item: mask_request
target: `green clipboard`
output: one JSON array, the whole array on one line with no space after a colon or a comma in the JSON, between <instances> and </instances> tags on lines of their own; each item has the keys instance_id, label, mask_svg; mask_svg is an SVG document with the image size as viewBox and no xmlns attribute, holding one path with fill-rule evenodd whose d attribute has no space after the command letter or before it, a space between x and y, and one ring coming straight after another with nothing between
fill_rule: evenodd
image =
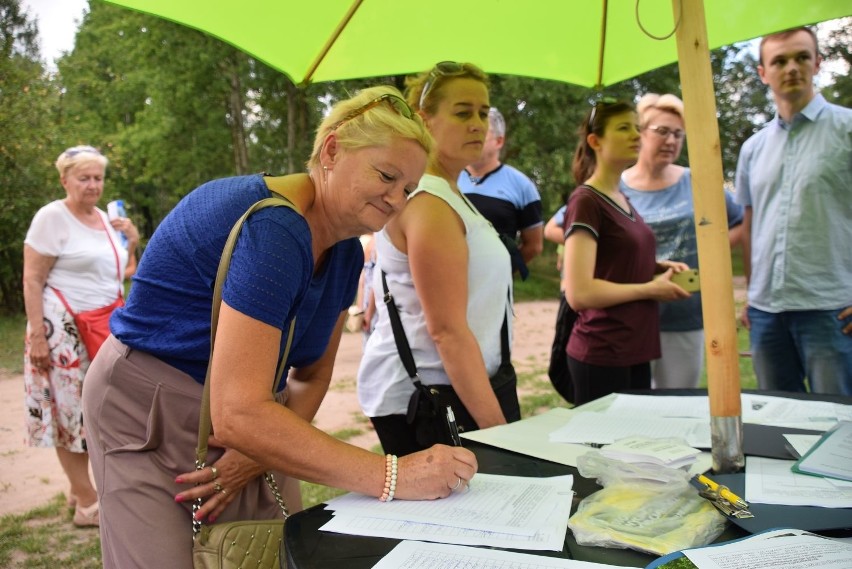
<instances>
[{"instance_id":1,"label":"green clipboard","mask_svg":"<svg viewBox=\"0 0 852 569\"><path fill-rule=\"evenodd\" d=\"M847 481L852 481L852 421L841 421L834 427L824 433L817 443L812 446L805 454L790 467L792 471L801 474L835 479ZM830 462L822 460L827 456L833 457Z\"/></svg>"}]
</instances>

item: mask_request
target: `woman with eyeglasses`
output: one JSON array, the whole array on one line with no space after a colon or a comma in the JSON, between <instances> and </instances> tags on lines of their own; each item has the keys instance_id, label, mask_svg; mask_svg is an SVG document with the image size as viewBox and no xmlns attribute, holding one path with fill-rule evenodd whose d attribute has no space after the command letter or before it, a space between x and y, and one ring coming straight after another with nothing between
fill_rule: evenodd
<instances>
[{"instance_id":1,"label":"woman with eyeglasses","mask_svg":"<svg viewBox=\"0 0 852 569\"><path fill-rule=\"evenodd\" d=\"M109 221L107 214L96 206L103 194L107 158L93 146L76 146L61 152L55 163L65 195L64 199L56 200L41 208L34 216L24 242L23 291L27 320L24 365L27 442L30 446L55 448L62 468L70 483L67 505L75 508L73 523L77 526L97 526L99 522L97 495L90 477L81 399L83 379L94 355L88 353L74 319L75 313L106 308L107 312L122 301L123 287L129 252L135 249L140 235L127 217ZM122 246L117 231L122 231L128 240L128 248Z\"/></svg>"},{"instance_id":2,"label":"woman with eyeglasses","mask_svg":"<svg viewBox=\"0 0 852 569\"><path fill-rule=\"evenodd\" d=\"M579 405L616 391L650 387L650 361L660 357L658 302L687 298L690 294L671 281L672 274L689 268L683 262L656 261L654 234L618 187L622 173L638 159L641 141L636 112L630 103L602 100L593 107L580 127L580 135L573 163L573 176L580 184L569 197L565 220L564 287L567 300L578 315L567 346L568 364L574 386L574 403Z\"/></svg>"},{"instance_id":3,"label":"woman with eyeglasses","mask_svg":"<svg viewBox=\"0 0 852 569\"><path fill-rule=\"evenodd\" d=\"M456 183L463 168L480 157L487 131L490 105L487 78L479 68L469 63L441 62L432 69L407 80L407 96L436 140L436 148L415 191L409 194L407 207L376 236L377 260L374 287L377 295L384 295L383 277L399 316L402 330L395 332L386 302L378 302L378 322L367 344L358 375L358 395L363 411L371 419L385 452L403 455L417 451L446 436L442 406L433 432L419 431L406 419L415 386L403 361L395 334L405 334L420 382L455 397L453 412L460 431L489 427L520 419L515 375L510 363L512 273L509 253L492 226L463 195ZM458 483L459 487L470 479L462 476Z\"/></svg>"},{"instance_id":4,"label":"woman with eyeglasses","mask_svg":"<svg viewBox=\"0 0 852 569\"><path fill-rule=\"evenodd\" d=\"M348 308L353 302L364 257L358 236L380 229L404 207L405 195L417 186L433 143L423 124L393 87L375 87L334 105L318 128L307 172L278 177L259 174L211 181L190 192L157 227L142 258L126 306L113 316L111 336L89 370L84 391L84 411L101 506L103 563L105 567L191 567L193 505L197 498L204 501L194 518L206 522L281 518L281 513L263 475L266 470L387 500L447 497L458 477L470 478L476 470L475 456L463 448L437 447L403 459L379 455L341 441L310 425L327 390ZM225 241L234 224L252 204L277 193L295 207L270 207L249 215L238 236L223 289L214 354L209 362L213 286ZM197 470L194 464L203 384L208 364L211 368L210 404L213 432L206 466ZM273 397L272 388L293 321L295 325L281 391ZM296 483L284 492L290 511L302 509Z\"/></svg>"},{"instance_id":5,"label":"woman with eyeglasses","mask_svg":"<svg viewBox=\"0 0 852 569\"><path fill-rule=\"evenodd\" d=\"M625 171L621 179L620 188L655 234L657 257L681 261L692 267L698 267L698 258L690 168L675 164L681 153L685 137L683 103L676 95L648 93L641 98L637 107L641 132L641 148L637 163ZM689 298L660 305L661 358L651 361L652 388L697 388L704 357L704 336L700 293L694 293ZM740 241L743 216L742 207L735 203L733 194L718 188L725 195L730 241L732 246Z\"/></svg>"}]
</instances>

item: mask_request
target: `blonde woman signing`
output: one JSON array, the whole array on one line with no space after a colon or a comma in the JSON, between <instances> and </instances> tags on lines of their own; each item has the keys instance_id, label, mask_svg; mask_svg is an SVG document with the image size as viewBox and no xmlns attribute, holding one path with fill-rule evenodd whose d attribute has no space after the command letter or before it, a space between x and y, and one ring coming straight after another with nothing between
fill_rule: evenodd
<instances>
[{"instance_id":1,"label":"blonde woman signing","mask_svg":"<svg viewBox=\"0 0 852 569\"><path fill-rule=\"evenodd\" d=\"M383 293L383 273L397 309L422 383L446 390L451 386L461 404L453 409L461 431L489 427L521 418L513 370L493 383L488 379L504 369L501 336L505 322L507 341L510 337L512 276L509 253L492 226L461 193L456 182L463 168L480 157L488 127L490 103L486 75L477 67L467 63L444 62L408 80L407 100L417 109L436 141L436 149L416 190L409 196L406 208L375 236L378 262L373 289L380 298ZM365 414L370 417L385 451L403 455L427 447L429 440L406 420L408 405L415 388L398 351L386 302L377 302L379 320L367 343L358 376L358 396Z\"/></svg>"},{"instance_id":2,"label":"blonde woman signing","mask_svg":"<svg viewBox=\"0 0 852 569\"><path fill-rule=\"evenodd\" d=\"M208 521L272 519L281 516L272 493L261 475L267 470L384 499L431 499L447 496L460 478L470 479L476 471L476 458L467 450L438 446L402 459L378 455L335 439L310 424L327 390L348 308L354 299L364 256L357 236L379 230L405 203L405 193L415 189L433 142L421 122L392 87L376 87L336 104L319 126L307 172L277 177L253 175L211 181L190 192L158 226L140 263L127 305L113 316L111 336L89 370L83 399L93 465L101 501L103 562L105 568L191 567L193 502L199 498L204 502L194 519ZM226 239L234 223L254 202L271 196L273 190L296 206L265 208L248 217L240 232L223 287L214 357L209 361L213 284ZM210 367L210 408L215 443L202 470L193 469L201 398L206 368ZM275 398L271 391L293 321L295 329L280 393ZM289 508L301 509L297 495Z\"/></svg>"}]
</instances>

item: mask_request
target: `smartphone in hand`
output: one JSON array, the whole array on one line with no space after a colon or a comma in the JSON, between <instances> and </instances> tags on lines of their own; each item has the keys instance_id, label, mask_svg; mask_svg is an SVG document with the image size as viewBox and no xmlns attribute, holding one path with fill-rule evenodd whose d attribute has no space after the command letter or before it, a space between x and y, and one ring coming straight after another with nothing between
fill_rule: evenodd
<instances>
[{"instance_id":1,"label":"smartphone in hand","mask_svg":"<svg viewBox=\"0 0 852 569\"><path fill-rule=\"evenodd\" d=\"M671 280L685 290L691 293L700 291L700 285L698 269L691 269L672 274Z\"/></svg>"}]
</instances>

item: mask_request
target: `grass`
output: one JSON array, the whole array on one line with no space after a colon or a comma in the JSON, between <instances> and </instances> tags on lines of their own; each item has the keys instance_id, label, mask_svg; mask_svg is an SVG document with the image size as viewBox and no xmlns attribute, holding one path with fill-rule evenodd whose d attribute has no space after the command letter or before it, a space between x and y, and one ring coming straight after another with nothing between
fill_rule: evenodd
<instances>
[{"instance_id":1,"label":"grass","mask_svg":"<svg viewBox=\"0 0 852 569\"><path fill-rule=\"evenodd\" d=\"M23 355L26 321L26 317L23 314L15 316L6 316L0 317L0 368L7 370L11 373L18 374L22 373L23 367Z\"/></svg>"},{"instance_id":2,"label":"grass","mask_svg":"<svg viewBox=\"0 0 852 569\"><path fill-rule=\"evenodd\" d=\"M0 517L0 567L19 568L50 568L61 566L71 569L92 569L101 567L99 539L97 529L76 529L71 522L72 514L65 505L65 497L59 494L47 504L21 515L8 515ZM559 281L555 266L555 253L550 249L530 263L531 274L527 281L515 280L515 301L522 301L559 298ZM530 417L554 407L565 406L566 402L554 391L546 375L546 369L535 369L518 374L522 417ZM25 318L21 316L0 317L0 367L12 373L21 373ZM304 507L309 507L329 500L345 491L321 485L302 482L301 487ZM740 358L741 385L744 389L757 387L749 358ZM344 429L331 434L341 440L348 440L361 434L368 428L366 418L359 418L354 422L365 426ZM741 328L738 332L739 351L748 350L748 332ZM741 258L733 257L734 274L741 274ZM693 567L680 560L665 567L685 568ZM381 455L382 449L377 445L371 451ZM706 373L702 373L702 386L706 386Z\"/></svg>"},{"instance_id":3,"label":"grass","mask_svg":"<svg viewBox=\"0 0 852 569\"><path fill-rule=\"evenodd\" d=\"M95 569L101 567L101 553L97 528L75 528L71 522L73 516L72 511L67 508L64 495L59 494L45 505L21 515L7 515L0 518L0 567L12 568L17 567L53 569L60 566L69 569Z\"/></svg>"}]
</instances>

